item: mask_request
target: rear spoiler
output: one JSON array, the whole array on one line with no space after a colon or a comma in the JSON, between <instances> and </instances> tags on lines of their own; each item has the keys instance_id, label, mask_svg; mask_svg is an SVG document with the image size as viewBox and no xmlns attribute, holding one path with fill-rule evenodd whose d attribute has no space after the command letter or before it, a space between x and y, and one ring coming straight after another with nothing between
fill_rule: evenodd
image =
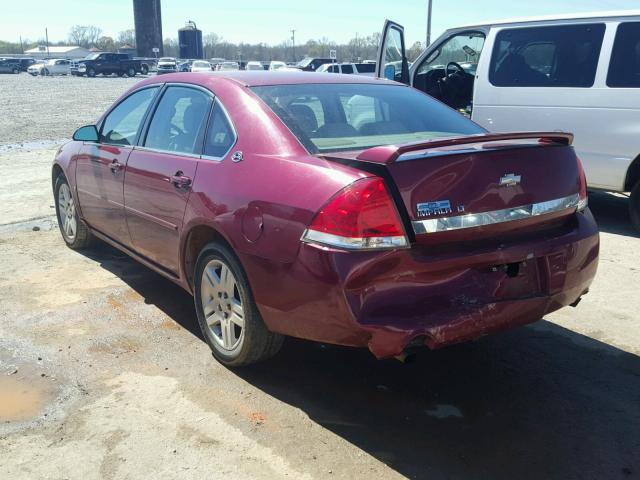
<instances>
[{"instance_id":1,"label":"rear spoiler","mask_svg":"<svg viewBox=\"0 0 640 480\"><path fill-rule=\"evenodd\" d=\"M518 132L516 133L491 133L475 135L468 135L457 137L451 137L439 138L427 141L397 145L387 145L370 148L358 155L357 159L363 161L382 164L390 164L396 162L400 156L408 152L463 145L479 144L483 143L516 140L533 140L537 139L541 144L546 144L571 145L573 140L573 134L561 132Z\"/></svg>"}]
</instances>

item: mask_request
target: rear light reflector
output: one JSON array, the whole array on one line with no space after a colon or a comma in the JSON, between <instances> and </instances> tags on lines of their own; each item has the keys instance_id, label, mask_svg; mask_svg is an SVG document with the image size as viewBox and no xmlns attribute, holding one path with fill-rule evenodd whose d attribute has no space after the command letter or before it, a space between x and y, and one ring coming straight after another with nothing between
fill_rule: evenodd
<instances>
[{"instance_id":1,"label":"rear light reflector","mask_svg":"<svg viewBox=\"0 0 640 480\"><path fill-rule=\"evenodd\" d=\"M587 184L586 177L581 160L577 156L576 158L579 175L579 201L577 210L580 211L584 210L588 205L588 201Z\"/></svg>"},{"instance_id":2,"label":"rear light reflector","mask_svg":"<svg viewBox=\"0 0 640 480\"><path fill-rule=\"evenodd\" d=\"M301 238L304 242L321 244L344 249L377 249L400 248L408 246L408 242L403 225L392 198L388 192L382 179L378 177L371 177L359 180L346 187L333 197L317 214Z\"/></svg>"}]
</instances>

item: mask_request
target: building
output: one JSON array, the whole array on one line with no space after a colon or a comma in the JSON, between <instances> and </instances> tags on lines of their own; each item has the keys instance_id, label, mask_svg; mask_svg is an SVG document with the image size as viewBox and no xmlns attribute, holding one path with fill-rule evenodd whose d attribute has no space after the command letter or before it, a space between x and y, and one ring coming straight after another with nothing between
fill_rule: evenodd
<instances>
[{"instance_id":1,"label":"building","mask_svg":"<svg viewBox=\"0 0 640 480\"><path fill-rule=\"evenodd\" d=\"M161 4L160 0L133 0L136 42L137 54L142 57L154 57L156 54L163 55L163 44L161 14ZM156 53L153 49L157 49Z\"/></svg>"},{"instance_id":2,"label":"building","mask_svg":"<svg viewBox=\"0 0 640 480\"><path fill-rule=\"evenodd\" d=\"M39 59L46 58L57 58L76 59L83 58L90 54L90 50L77 46L51 46L39 45L39 46L25 51L25 56L27 56Z\"/></svg>"},{"instance_id":3,"label":"building","mask_svg":"<svg viewBox=\"0 0 640 480\"><path fill-rule=\"evenodd\" d=\"M178 31L179 48L179 57L186 59L203 59L203 50L202 31L197 28L195 22L191 21L188 21L185 26Z\"/></svg>"}]
</instances>

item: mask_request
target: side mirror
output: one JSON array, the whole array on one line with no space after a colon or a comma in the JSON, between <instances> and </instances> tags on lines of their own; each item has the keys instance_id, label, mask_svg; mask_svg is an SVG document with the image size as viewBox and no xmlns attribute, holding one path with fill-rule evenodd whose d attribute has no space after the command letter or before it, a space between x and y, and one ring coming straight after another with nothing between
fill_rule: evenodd
<instances>
[{"instance_id":1,"label":"side mirror","mask_svg":"<svg viewBox=\"0 0 640 480\"><path fill-rule=\"evenodd\" d=\"M395 72L396 70L394 65L392 64L387 64L384 69L384 78L390 80L395 80Z\"/></svg>"},{"instance_id":2,"label":"side mirror","mask_svg":"<svg viewBox=\"0 0 640 480\"><path fill-rule=\"evenodd\" d=\"M98 142L99 138L98 137L98 132L95 125L87 125L82 127L81 127L75 131L72 138L76 141L94 142Z\"/></svg>"}]
</instances>

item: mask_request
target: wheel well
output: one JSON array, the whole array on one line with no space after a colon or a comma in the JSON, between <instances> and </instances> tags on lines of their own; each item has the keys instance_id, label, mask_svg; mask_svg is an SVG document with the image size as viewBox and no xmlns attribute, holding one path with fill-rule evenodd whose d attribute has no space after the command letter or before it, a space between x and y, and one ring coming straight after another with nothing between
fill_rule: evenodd
<instances>
[{"instance_id":1,"label":"wheel well","mask_svg":"<svg viewBox=\"0 0 640 480\"><path fill-rule=\"evenodd\" d=\"M204 246L215 241L223 244L233 251L233 247L227 241L217 230L209 226L195 226L189 233L186 242L184 256L184 269L189 286L193 289L195 284L193 280L197 259Z\"/></svg>"},{"instance_id":2,"label":"wheel well","mask_svg":"<svg viewBox=\"0 0 640 480\"><path fill-rule=\"evenodd\" d=\"M52 168L52 185L55 189L56 178L57 179L61 174L64 175L64 173L62 169L58 164L54 164Z\"/></svg>"},{"instance_id":3,"label":"wheel well","mask_svg":"<svg viewBox=\"0 0 640 480\"><path fill-rule=\"evenodd\" d=\"M633 161L629 167L627 173L624 187L625 191L631 191L634 187L640 180L640 155L638 155Z\"/></svg>"}]
</instances>

